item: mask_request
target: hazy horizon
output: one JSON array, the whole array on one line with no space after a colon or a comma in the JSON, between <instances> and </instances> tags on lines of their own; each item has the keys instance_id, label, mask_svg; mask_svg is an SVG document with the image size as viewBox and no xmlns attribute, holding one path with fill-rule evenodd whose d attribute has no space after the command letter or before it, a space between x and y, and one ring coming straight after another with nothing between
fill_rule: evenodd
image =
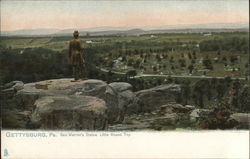
<instances>
[{"instance_id":1,"label":"hazy horizon","mask_svg":"<svg viewBox=\"0 0 250 159\"><path fill-rule=\"evenodd\" d=\"M47 27L41 28L33 28L23 29L7 30L0 30L3 31L12 31L27 30L31 30L48 29L63 30L78 29L86 29L101 28L109 27L116 28L131 27L132 29L137 28L135 29L140 29L140 27L156 27L160 26L158 27L163 26L176 26L174 25L142 25L138 26L140 25L134 25L136 26L130 25L132 26L98 26L92 27L76 28L62 28L64 29L58 28L50 28L52 27L45 28ZM176 24L177 26L180 25L180 26L183 25L196 25L211 24L221 24L219 23L205 23L201 24ZM250 23L248 22L232 22L228 23L220 23L223 24L239 23ZM188 29L190 28L185 28ZM213 29L212 27L211 29Z\"/></svg>"},{"instance_id":2,"label":"hazy horizon","mask_svg":"<svg viewBox=\"0 0 250 159\"><path fill-rule=\"evenodd\" d=\"M85 28L106 27L104 26L113 27L147 26L153 26L176 25L182 24L186 25L193 24L228 23L236 23L241 22L245 23L249 22L249 0L230 0L208 1L203 1L199 0L195 1L186 0L178 1L1 1L1 30L4 31L31 29L57 29L62 30L62 29Z\"/></svg>"}]
</instances>

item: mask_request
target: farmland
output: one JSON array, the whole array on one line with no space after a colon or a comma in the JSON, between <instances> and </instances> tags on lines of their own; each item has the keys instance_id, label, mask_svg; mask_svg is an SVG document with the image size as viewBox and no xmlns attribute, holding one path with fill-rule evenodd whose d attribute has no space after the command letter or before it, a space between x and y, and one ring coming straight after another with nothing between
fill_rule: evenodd
<instances>
[{"instance_id":1,"label":"farmland","mask_svg":"<svg viewBox=\"0 0 250 159\"><path fill-rule=\"evenodd\" d=\"M223 77L229 76L239 78L244 78L247 76L248 60L249 57L248 52L248 33L244 32L228 32L226 33L174 33L152 34L133 36L122 36L118 35L108 36L82 36L81 38L86 48L84 52L86 56L94 57L94 63L99 67L118 72L127 72L134 69L139 74L177 75L190 76L200 76ZM1 45L6 48L17 50L21 53L25 53L25 50L42 48L50 50L57 53L67 52L68 42L72 37L3 37L1 41ZM221 45L227 45L228 48L224 47Z\"/></svg>"}]
</instances>

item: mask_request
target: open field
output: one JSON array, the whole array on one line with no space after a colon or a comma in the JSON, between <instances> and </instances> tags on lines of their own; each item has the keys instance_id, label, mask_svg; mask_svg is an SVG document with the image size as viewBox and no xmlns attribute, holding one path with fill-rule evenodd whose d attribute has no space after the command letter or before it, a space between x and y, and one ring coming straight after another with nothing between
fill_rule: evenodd
<instances>
[{"instance_id":1,"label":"open field","mask_svg":"<svg viewBox=\"0 0 250 159\"><path fill-rule=\"evenodd\" d=\"M248 64L248 60L249 56L245 48L241 47L248 47L248 33L243 32L227 33L175 33L153 34L133 36L85 36L81 37L86 49L90 48L92 51L85 51L85 54L95 54L95 62L97 66L119 72L126 72L130 70L136 70L137 73L167 75L188 75L201 76L203 75L215 77L223 77L227 76L236 77L245 77ZM21 53L25 52L25 49L34 48L43 48L58 52L62 52L68 49L68 42L72 37L3 37L1 43L4 47L12 49L18 49ZM225 42L234 38L236 39L234 43L241 42L238 46L232 46L232 48L226 49L200 49L203 42L217 40ZM208 64L204 63L205 59Z\"/></svg>"}]
</instances>

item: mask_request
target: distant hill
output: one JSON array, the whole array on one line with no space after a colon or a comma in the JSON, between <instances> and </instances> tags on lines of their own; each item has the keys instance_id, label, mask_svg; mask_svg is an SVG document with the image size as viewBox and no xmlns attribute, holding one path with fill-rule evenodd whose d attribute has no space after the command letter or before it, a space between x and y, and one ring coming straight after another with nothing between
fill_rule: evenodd
<instances>
[{"instance_id":1,"label":"distant hill","mask_svg":"<svg viewBox=\"0 0 250 159\"><path fill-rule=\"evenodd\" d=\"M142 34L159 33L178 32L176 33L188 32L192 33L199 32L216 32L239 31L249 31L249 23L247 22L243 22L241 23L219 23L197 24L185 24L177 25L155 26L140 26L118 27L112 27L108 26L89 28L79 28L65 29L61 30L52 28L48 29L27 29L23 30L5 31L1 31L1 36L45 36L49 35L54 36L71 36L74 30L79 30L79 32L83 35L87 33L89 33L92 35L138 35Z\"/></svg>"},{"instance_id":2,"label":"distant hill","mask_svg":"<svg viewBox=\"0 0 250 159\"><path fill-rule=\"evenodd\" d=\"M40 28L42 29L38 28L40 29L25 29L21 30L7 31L1 31L1 36L23 36L28 35L26 36L42 35L49 35L54 34L60 31L59 29L46 29Z\"/></svg>"}]
</instances>

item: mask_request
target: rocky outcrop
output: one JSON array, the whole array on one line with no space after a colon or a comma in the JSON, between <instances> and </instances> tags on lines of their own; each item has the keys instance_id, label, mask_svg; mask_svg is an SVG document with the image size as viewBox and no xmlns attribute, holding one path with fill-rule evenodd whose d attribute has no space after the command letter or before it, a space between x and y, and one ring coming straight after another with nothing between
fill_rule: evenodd
<instances>
[{"instance_id":1,"label":"rocky outcrop","mask_svg":"<svg viewBox=\"0 0 250 159\"><path fill-rule=\"evenodd\" d=\"M52 129L69 129L100 130L105 129L107 125L112 125L117 123L121 123L124 119L125 114L130 115L155 110L161 106L170 102L176 102L178 96L180 92L180 85L165 85L146 90L140 91L135 93L132 91L133 85L123 82L116 82L108 84L104 81L91 79L83 81L73 82L69 79L55 79L25 84L20 81L15 81L7 84L1 87L1 98L3 105L3 128L15 128Z\"/></svg>"},{"instance_id":2,"label":"rocky outcrop","mask_svg":"<svg viewBox=\"0 0 250 159\"><path fill-rule=\"evenodd\" d=\"M177 102L179 97L181 97L181 89L180 85L172 84L168 84L170 85L163 85L159 86L149 89L136 92L136 97L139 98L140 101L142 106L141 105L141 110L147 112L149 112L155 110L160 106L173 102Z\"/></svg>"},{"instance_id":3,"label":"rocky outcrop","mask_svg":"<svg viewBox=\"0 0 250 159\"><path fill-rule=\"evenodd\" d=\"M14 81L5 85L0 87L1 95L0 97L2 110L2 124L3 128L14 129L34 129L87 130L175 130L180 128L193 129L200 127L206 129L225 129L234 128L245 129L249 127L249 114L243 113L230 114L233 113L224 108L204 109L198 109L194 106L190 105L183 105L179 103L182 94L180 85L173 84L163 85L149 89L136 92L132 91L133 85L123 82L116 82L108 84L104 81L91 79L83 81L73 82L69 79L56 79L32 83L24 84L20 81Z\"/></svg>"},{"instance_id":4,"label":"rocky outcrop","mask_svg":"<svg viewBox=\"0 0 250 159\"><path fill-rule=\"evenodd\" d=\"M83 129L88 130L104 130L107 126L107 112L106 114L107 109L105 101L101 99L95 97L87 96L72 95L68 96L62 95L60 96L46 96L39 99L35 103L36 108L34 112L31 117L31 122L30 126L35 128L36 127L43 129L60 129L81 130Z\"/></svg>"},{"instance_id":5,"label":"rocky outcrop","mask_svg":"<svg viewBox=\"0 0 250 159\"><path fill-rule=\"evenodd\" d=\"M194 122L190 121L189 115L195 108L194 106L177 104L178 103L170 103L161 106L157 108L157 110L152 111L148 113L133 114L125 117L123 124L117 124L110 126L109 127L110 130L171 130L178 129L178 127L180 127L188 129L194 128Z\"/></svg>"},{"instance_id":6,"label":"rocky outcrop","mask_svg":"<svg viewBox=\"0 0 250 159\"><path fill-rule=\"evenodd\" d=\"M97 97L104 100L106 102L108 119L109 123L114 123L122 121L124 116L123 109L123 107L119 107L118 102L118 93L111 87L106 83L104 81L91 79L92 80L88 80L75 83L77 84L71 85L66 85L64 88L65 82L64 85L58 86L59 87L61 92L68 92L68 95L73 95L73 94L77 95L86 96L92 96Z\"/></svg>"},{"instance_id":7,"label":"rocky outcrop","mask_svg":"<svg viewBox=\"0 0 250 159\"><path fill-rule=\"evenodd\" d=\"M132 90L132 85L125 83L115 83L107 84L106 82L99 80L89 80L74 82L70 81L73 79L57 79L53 80L50 80L33 83L24 84L18 80L7 84L1 87L1 97L3 108L3 126L10 128L27 128L54 129L83 129L94 130L107 128L107 124L119 123L123 121L127 107L133 107L134 98L135 96ZM30 112L30 115L22 116L24 110Z\"/></svg>"}]
</instances>

